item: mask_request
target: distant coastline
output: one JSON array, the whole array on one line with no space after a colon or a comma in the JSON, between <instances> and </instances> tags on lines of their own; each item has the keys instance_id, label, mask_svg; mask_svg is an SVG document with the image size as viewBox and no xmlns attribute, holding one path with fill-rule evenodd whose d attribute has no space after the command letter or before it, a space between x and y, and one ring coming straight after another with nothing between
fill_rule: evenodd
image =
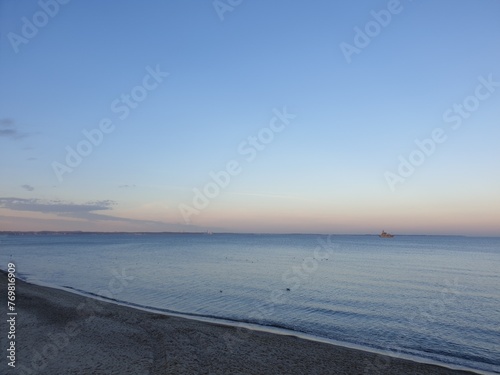
<instances>
[{"instance_id":1,"label":"distant coastline","mask_svg":"<svg viewBox=\"0 0 500 375\"><path fill-rule=\"evenodd\" d=\"M346 233L348 234L338 233L257 233L235 232L221 232L191 231L124 231L47 231L43 230L41 231L0 231L0 236L3 235L122 235L179 235L205 235L209 234L218 235L288 235L292 236L297 235L338 236L356 236L379 237L380 234L368 233L358 234ZM500 235L474 235L452 234L398 234L398 237L419 236L426 236L431 237L436 236L459 237L473 237L496 238L500 238Z\"/></svg>"},{"instance_id":2,"label":"distant coastline","mask_svg":"<svg viewBox=\"0 0 500 375\"><path fill-rule=\"evenodd\" d=\"M121 231L115 232L108 232L86 231L0 231L0 235L76 235L92 235L101 234L114 235L118 234L139 235L152 235L156 234L160 235L165 234L198 234L203 235L208 233L204 232L125 232Z\"/></svg>"}]
</instances>

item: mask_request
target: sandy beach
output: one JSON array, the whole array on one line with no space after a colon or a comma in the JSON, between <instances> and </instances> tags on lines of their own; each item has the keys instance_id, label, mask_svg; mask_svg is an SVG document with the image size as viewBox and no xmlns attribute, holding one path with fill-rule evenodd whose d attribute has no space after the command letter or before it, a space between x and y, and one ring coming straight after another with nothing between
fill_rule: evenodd
<instances>
[{"instance_id":1,"label":"sandy beach","mask_svg":"<svg viewBox=\"0 0 500 375\"><path fill-rule=\"evenodd\" d=\"M244 329L151 313L106 302L102 302L64 291L30 284L16 280L15 369L8 366L6 356L2 355L0 374L7 374L252 374L461 374L472 373L390 357L348 348L310 341L294 337ZM10 342L7 338L8 323L2 318L1 335L2 353L8 352ZM7 289L6 273L1 272L0 277L2 296ZM4 297L2 311L6 314L6 305Z\"/></svg>"}]
</instances>

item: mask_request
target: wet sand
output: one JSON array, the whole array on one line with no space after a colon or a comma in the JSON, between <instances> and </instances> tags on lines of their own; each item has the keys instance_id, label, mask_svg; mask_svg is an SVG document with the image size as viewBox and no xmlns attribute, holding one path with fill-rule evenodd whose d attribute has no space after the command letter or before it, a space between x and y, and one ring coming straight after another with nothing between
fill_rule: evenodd
<instances>
[{"instance_id":1,"label":"wet sand","mask_svg":"<svg viewBox=\"0 0 500 375\"><path fill-rule=\"evenodd\" d=\"M92 299L61 290L30 284L16 280L16 354L15 369L8 367L6 356L2 355L0 363L0 373L5 374L239 374L389 374L472 374L471 372L459 371L433 365L419 363L358 350L287 336L220 325L153 313ZM2 301L1 347L4 354L8 351L6 312L6 297ZM3 297L7 288L6 273L0 272L0 286Z\"/></svg>"}]
</instances>

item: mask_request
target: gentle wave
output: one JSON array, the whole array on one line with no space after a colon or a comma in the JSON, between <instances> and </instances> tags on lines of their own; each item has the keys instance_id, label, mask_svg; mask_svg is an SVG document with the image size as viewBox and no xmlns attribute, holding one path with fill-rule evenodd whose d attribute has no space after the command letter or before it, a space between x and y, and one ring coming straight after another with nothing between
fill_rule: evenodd
<instances>
[{"instance_id":1,"label":"gentle wave","mask_svg":"<svg viewBox=\"0 0 500 375\"><path fill-rule=\"evenodd\" d=\"M237 324L255 324L376 350L390 350L431 361L488 372L500 372L500 296L498 291L500 262L500 239L402 236L387 241L374 236L333 236L335 247L328 260L322 259L304 269L303 262L313 256L318 236L306 235L215 235L210 236L196 235L142 235L5 236L2 241L1 263L15 260L19 274L31 280L52 284L96 298L120 272L131 278L121 292L105 299L134 307L202 319L214 319ZM274 302L271 295L278 292L283 298Z\"/></svg>"}]
</instances>

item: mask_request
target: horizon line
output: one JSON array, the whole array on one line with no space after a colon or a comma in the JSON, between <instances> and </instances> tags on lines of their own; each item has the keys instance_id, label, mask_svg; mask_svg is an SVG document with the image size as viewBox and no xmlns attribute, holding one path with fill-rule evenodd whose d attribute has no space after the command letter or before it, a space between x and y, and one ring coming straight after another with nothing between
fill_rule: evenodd
<instances>
[{"instance_id":1,"label":"horizon line","mask_svg":"<svg viewBox=\"0 0 500 375\"><path fill-rule=\"evenodd\" d=\"M0 230L0 235L4 235L9 234L13 235L20 234L154 234L187 234L213 235L218 234L249 235L319 235L342 236L379 236L379 234L371 233L356 234L354 233L309 233L295 232L291 233L275 232L271 233L267 232L229 232L223 231L219 232L209 231L133 231L98 231L64 230L60 231L48 230L26 231L20 230L6 230L4 231ZM471 235L449 234L394 234L395 237L406 236L437 236L460 237L470 237L493 238L500 238L500 235Z\"/></svg>"}]
</instances>

